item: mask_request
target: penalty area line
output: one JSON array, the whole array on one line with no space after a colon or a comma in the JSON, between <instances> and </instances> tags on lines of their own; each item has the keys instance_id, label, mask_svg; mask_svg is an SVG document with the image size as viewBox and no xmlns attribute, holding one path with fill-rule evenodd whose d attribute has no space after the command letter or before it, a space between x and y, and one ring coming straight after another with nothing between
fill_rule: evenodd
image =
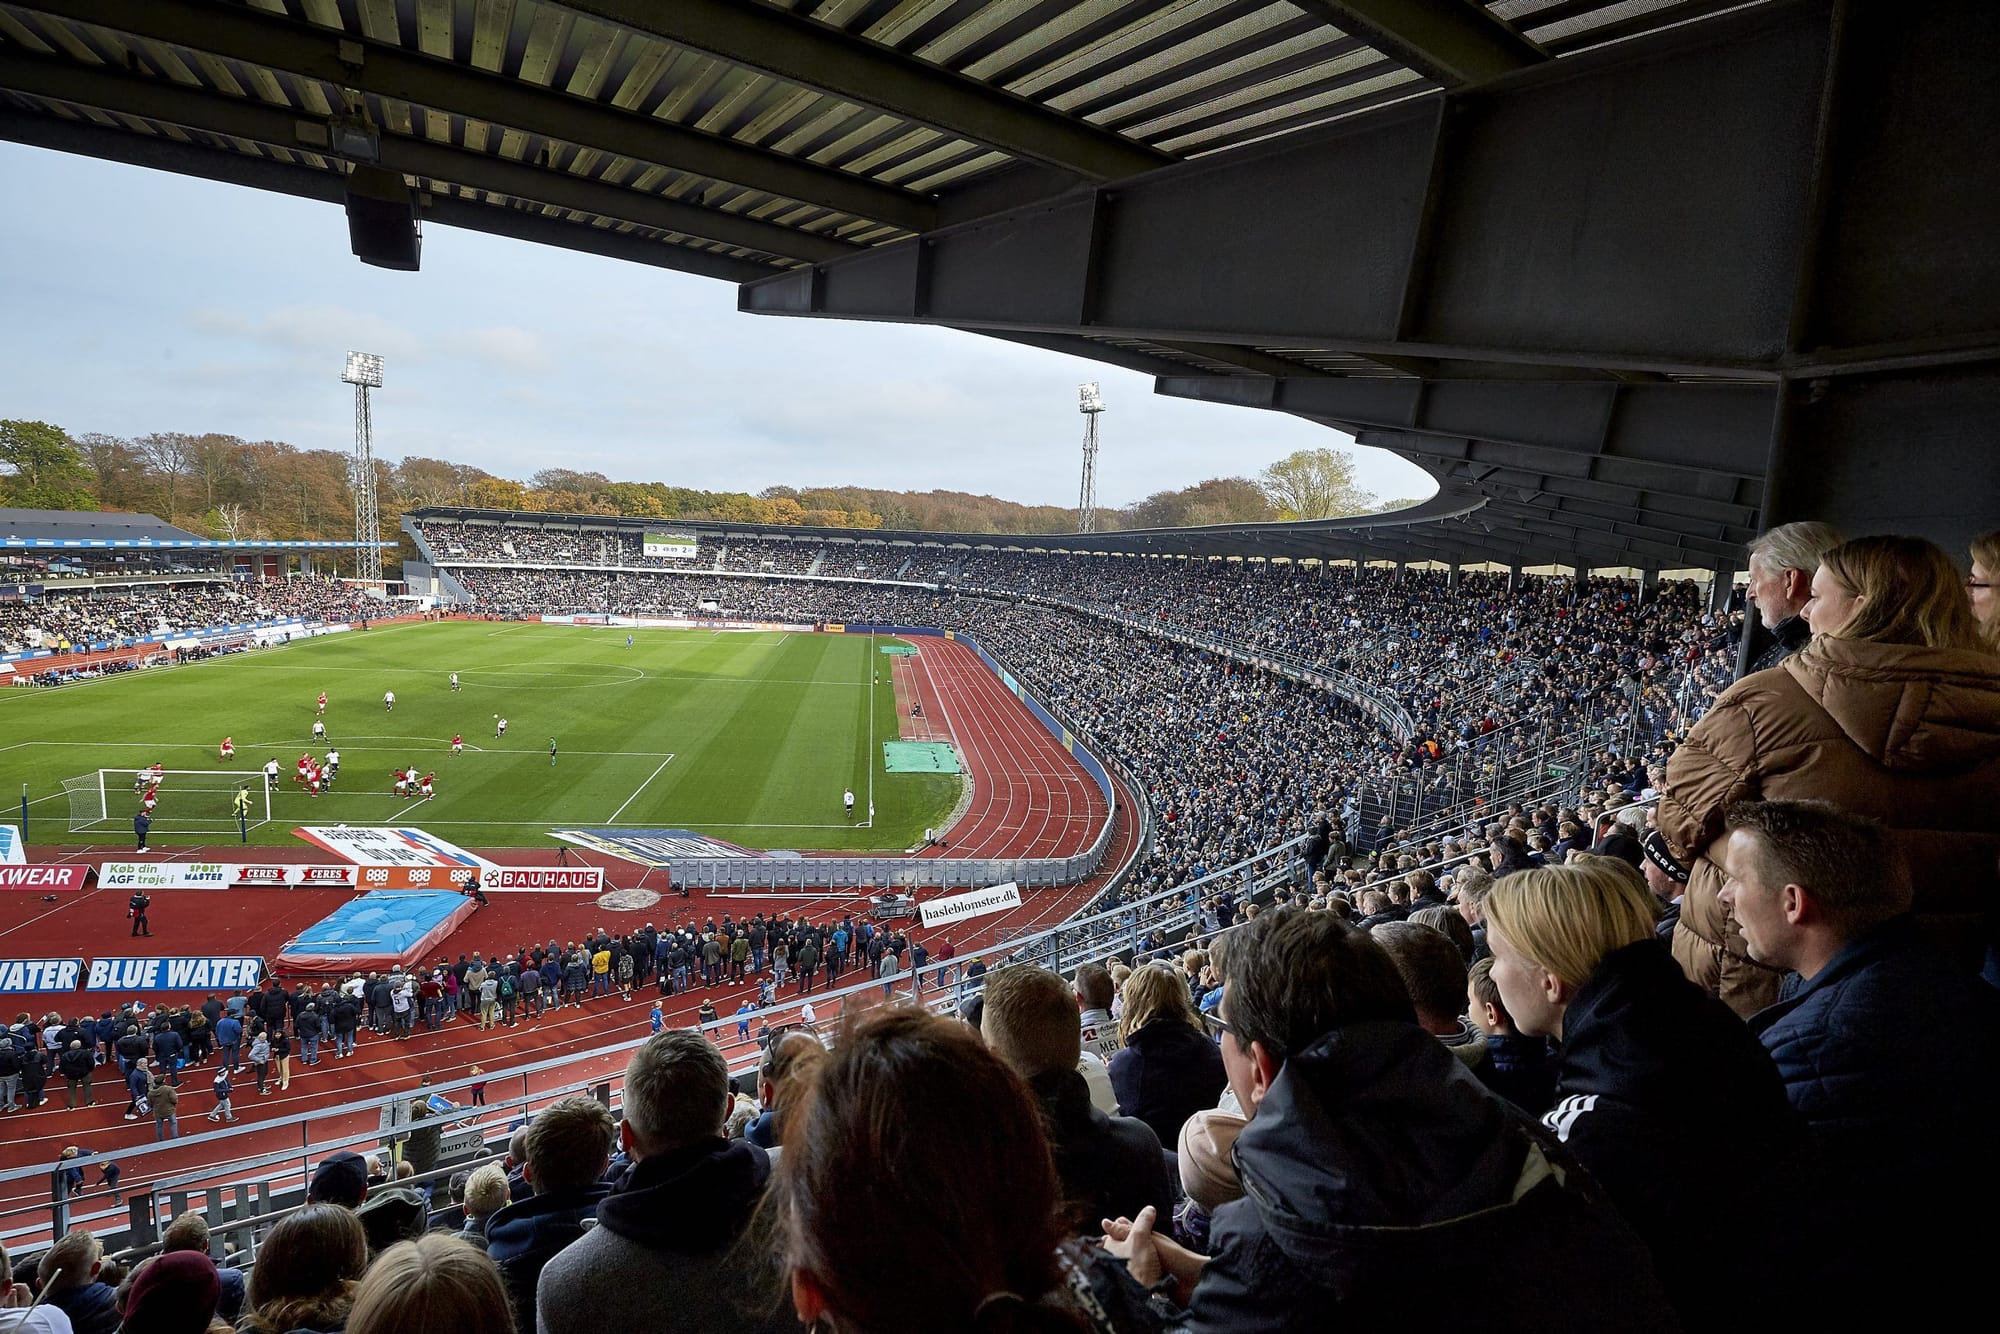
<instances>
[{"instance_id":1,"label":"penalty area line","mask_svg":"<svg viewBox=\"0 0 2000 1334\"><path fill-rule=\"evenodd\" d=\"M618 809L602 823L608 824L616 823L618 818L671 761L676 757L670 752L649 776L641 783Z\"/></svg>"}]
</instances>

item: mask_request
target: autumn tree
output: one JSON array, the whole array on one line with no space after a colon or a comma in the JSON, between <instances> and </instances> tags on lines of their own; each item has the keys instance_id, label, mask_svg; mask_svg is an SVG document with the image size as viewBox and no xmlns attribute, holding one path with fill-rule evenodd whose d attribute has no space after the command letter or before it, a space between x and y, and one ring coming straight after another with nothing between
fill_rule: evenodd
<instances>
[{"instance_id":1,"label":"autumn tree","mask_svg":"<svg viewBox=\"0 0 2000 1334\"><path fill-rule=\"evenodd\" d=\"M99 433L85 433L73 441L94 476L93 489L98 508L119 511L142 511L150 508L152 483L143 454L132 442L115 436Z\"/></svg>"},{"instance_id":2,"label":"autumn tree","mask_svg":"<svg viewBox=\"0 0 2000 1334\"><path fill-rule=\"evenodd\" d=\"M0 504L24 508L72 510L94 510L99 506L90 489L94 478L86 461L61 428L38 421L0 420L0 480Z\"/></svg>"},{"instance_id":3,"label":"autumn tree","mask_svg":"<svg viewBox=\"0 0 2000 1334\"><path fill-rule=\"evenodd\" d=\"M1269 499L1256 483L1244 478L1216 478L1179 490L1157 492L1123 511L1124 528L1172 527L1267 521L1277 517Z\"/></svg>"},{"instance_id":4,"label":"autumn tree","mask_svg":"<svg viewBox=\"0 0 2000 1334\"><path fill-rule=\"evenodd\" d=\"M1353 457L1340 449L1300 450L1270 465L1260 477L1261 487L1280 518L1288 520L1333 518L1372 512L1376 498L1356 484Z\"/></svg>"}]
</instances>

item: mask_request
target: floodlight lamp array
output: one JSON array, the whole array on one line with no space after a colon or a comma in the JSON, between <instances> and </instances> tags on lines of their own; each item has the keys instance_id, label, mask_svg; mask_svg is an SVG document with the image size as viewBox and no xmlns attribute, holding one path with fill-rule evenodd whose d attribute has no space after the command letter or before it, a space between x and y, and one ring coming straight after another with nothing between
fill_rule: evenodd
<instances>
[{"instance_id":1,"label":"floodlight lamp array","mask_svg":"<svg viewBox=\"0 0 2000 1334\"><path fill-rule=\"evenodd\" d=\"M369 387L381 387L383 383L383 359L381 355L350 351L347 355L345 367L341 379L346 383Z\"/></svg>"},{"instance_id":2,"label":"floodlight lamp array","mask_svg":"<svg viewBox=\"0 0 2000 1334\"><path fill-rule=\"evenodd\" d=\"M1085 413L1095 413L1105 411L1104 404L1098 383L1092 382L1079 385L1079 411Z\"/></svg>"}]
</instances>

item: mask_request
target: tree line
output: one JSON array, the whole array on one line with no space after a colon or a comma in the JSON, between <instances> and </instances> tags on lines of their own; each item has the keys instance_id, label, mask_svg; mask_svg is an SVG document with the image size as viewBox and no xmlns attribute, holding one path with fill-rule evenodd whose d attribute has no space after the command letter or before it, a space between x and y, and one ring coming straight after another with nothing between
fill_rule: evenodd
<instances>
[{"instance_id":1,"label":"tree line","mask_svg":"<svg viewBox=\"0 0 2000 1334\"><path fill-rule=\"evenodd\" d=\"M0 507L147 512L197 534L223 539L338 540L352 537L354 477L349 453L211 433L160 432L128 439L99 433L71 434L46 422L0 419ZM396 462L376 460L376 488L385 539L395 541L404 512L429 506L460 506L534 512L865 529L1053 534L1075 530L1075 510L947 490L893 491L854 487L800 488L774 485L756 493L718 492L648 481L615 481L599 472L546 468L521 481L497 476L473 465L413 455ZM1098 513L1099 529L1130 529L1331 517L1397 508L1411 502L1380 503L1355 482L1352 457L1340 450L1323 449L1297 452L1251 478L1215 478Z\"/></svg>"}]
</instances>

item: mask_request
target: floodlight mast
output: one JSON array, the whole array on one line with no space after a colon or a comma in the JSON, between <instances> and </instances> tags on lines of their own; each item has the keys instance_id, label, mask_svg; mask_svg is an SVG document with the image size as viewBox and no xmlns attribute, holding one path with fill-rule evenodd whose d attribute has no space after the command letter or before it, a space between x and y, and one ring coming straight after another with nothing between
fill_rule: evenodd
<instances>
[{"instance_id":1,"label":"floodlight mast","mask_svg":"<svg viewBox=\"0 0 2000 1334\"><path fill-rule=\"evenodd\" d=\"M355 577L374 581L381 577L379 508L374 461L372 455L372 429L369 390L383 384L383 359L380 355L349 351L341 379L355 388L355 445L351 461L354 502L355 540L358 544L355 555Z\"/></svg>"},{"instance_id":2,"label":"floodlight mast","mask_svg":"<svg viewBox=\"0 0 2000 1334\"><path fill-rule=\"evenodd\" d=\"M1096 528L1096 463L1099 447L1098 418L1106 410L1098 383L1093 382L1079 385L1079 411L1086 416L1086 429L1083 446L1083 458L1078 507L1078 532L1094 532Z\"/></svg>"}]
</instances>

